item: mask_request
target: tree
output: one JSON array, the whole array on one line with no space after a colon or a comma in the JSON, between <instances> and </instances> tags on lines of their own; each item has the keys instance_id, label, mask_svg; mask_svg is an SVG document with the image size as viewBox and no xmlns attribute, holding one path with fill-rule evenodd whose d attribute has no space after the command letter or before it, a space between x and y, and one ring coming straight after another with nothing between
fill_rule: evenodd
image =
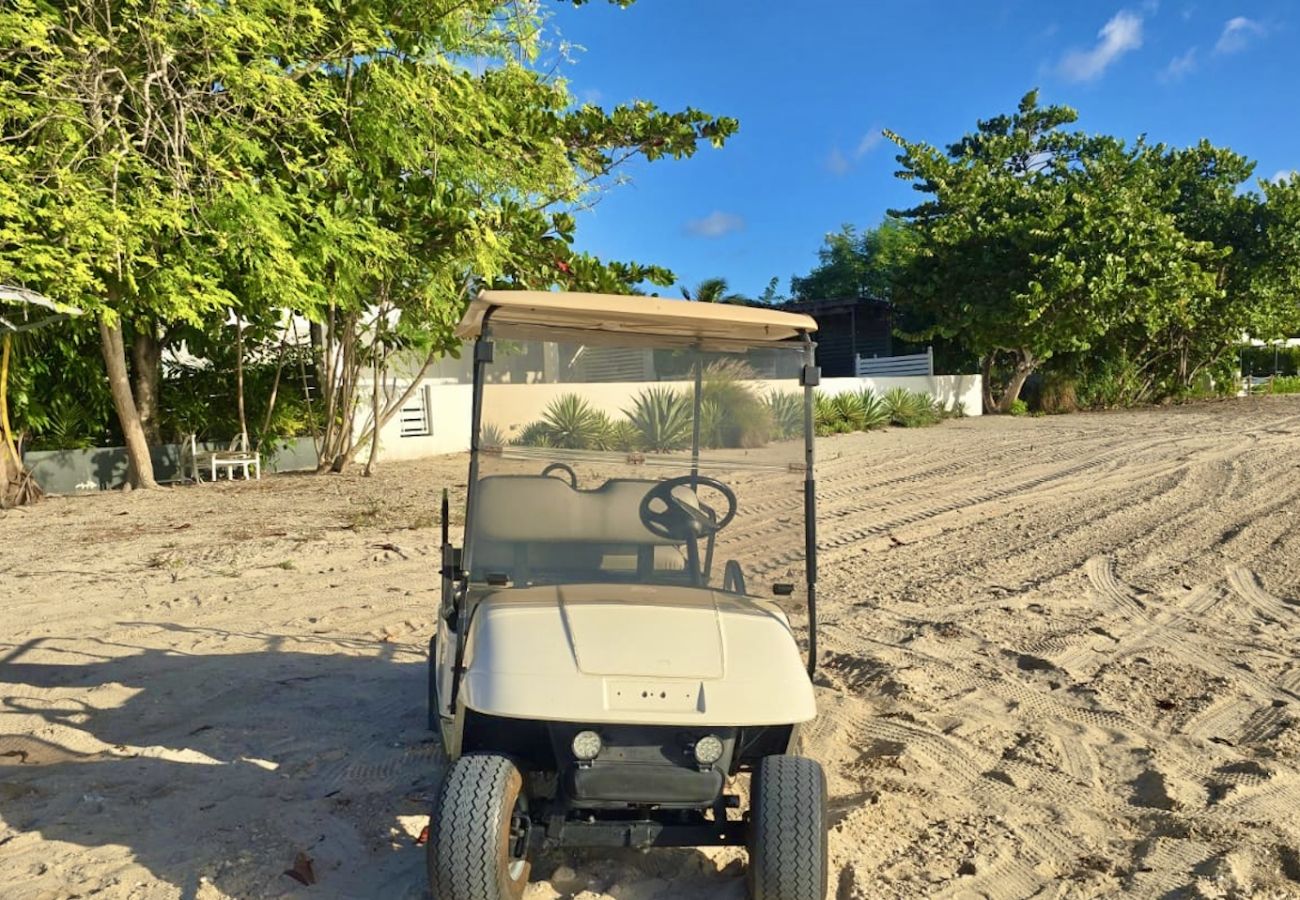
<instances>
[{"instance_id":1,"label":"tree","mask_svg":"<svg viewBox=\"0 0 1300 900\"><path fill-rule=\"evenodd\" d=\"M1036 90L1023 97L1016 113L984 121L945 151L886 132L901 149L899 175L931 198L899 215L916 230L917 246L896 283L894 302L926 325L915 337L961 338L981 359L987 410L1008 412L1029 377L1056 354L1085 351L1114 327L1195 297L1212 297L1219 292L1210 269L1225 253L1182 234L1168 211L1173 189L1161 180L1150 150L1141 142L1131 149L1118 139L1062 130L1078 118L1073 109L1060 106L1039 107Z\"/></svg>"},{"instance_id":2,"label":"tree","mask_svg":"<svg viewBox=\"0 0 1300 900\"><path fill-rule=\"evenodd\" d=\"M383 371L392 352L415 352L428 361L452 346L451 331L470 290L484 282L547 286L583 269L594 278L600 263L571 260L572 205L586 202L613 169L633 158L683 158L705 140L721 146L737 123L692 109L669 114L641 101L607 111L589 105L575 109L564 83L530 66L539 53L541 15L535 4L510 0L429 0L342 5L311 0L290 7L268 0L205 7L139 4L133 0L16 1L0 15L0 276L79 303L98 318L104 364L137 487L154 483L147 447L158 422L158 362L176 324L197 328L232 309L242 322L275 307L296 310L320 325L319 372L326 414L325 466L339 469L357 450L353 424L361 371ZM400 395L374 414L374 431L402 403ZM465 69L467 58L487 63L478 75Z\"/></svg>"},{"instance_id":3,"label":"tree","mask_svg":"<svg viewBox=\"0 0 1300 900\"><path fill-rule=\"evenodd\" d=\"M718 303L745 304L749 302L748 298L736 293L730 292L727 279L719 277L714 277L701 280L693 290L682 285L682 292L685 299L697 302Z\"/></svg>"},{"instance_id":4,"label":"tree","mask_svg":"<svg viewBox=\"0 0 1300 900\"><path fill-rule=\"evenodd\" d=\"M889 301L892 297L898 273L910 257L916 242L914 231L899 217L886 216L881 224L860 234L852 225L843 225L840 231L826 235L822 248L818 252L819 264L806 276L791 277L791 291L797 300L867 298Z\"/></svg>"}]
</instances>

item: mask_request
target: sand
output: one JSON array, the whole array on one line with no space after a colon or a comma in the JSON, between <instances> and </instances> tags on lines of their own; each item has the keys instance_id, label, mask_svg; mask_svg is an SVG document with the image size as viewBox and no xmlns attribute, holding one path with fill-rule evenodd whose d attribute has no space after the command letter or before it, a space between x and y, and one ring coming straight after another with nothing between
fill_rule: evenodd
<instances>
[{"instance_id":1,"label":"sand","mask_svg":"<svg viewBox=\"0 0 1300 900\"><path fill-rule=\"evenodd\" d=\"M931 429L844 436L819 441L823 619L819 709L806 749L827 766L832 798L832 897L1300 897L1300 400L1265 398L1167 409L1040 419L966 419ZM423 897L423 851L414 844L444 763L424 724L425 652L437 596L437 489L464 490L462 458L384 465L374 478L297 476L141 493L55 499L0 517L0 888L5 898ZM613 854L557 854L538 861L528 898L743 898L743 850Z\"/></svg>"}]
</instances>

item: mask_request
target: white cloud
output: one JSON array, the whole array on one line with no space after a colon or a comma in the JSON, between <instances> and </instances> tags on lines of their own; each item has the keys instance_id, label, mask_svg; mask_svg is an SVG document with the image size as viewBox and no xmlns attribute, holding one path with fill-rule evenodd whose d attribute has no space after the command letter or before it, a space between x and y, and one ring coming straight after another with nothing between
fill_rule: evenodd
<instances>
[{"instance_id":1,"label":"white cloud","mask_svg":"<svg viewBox=\"0 0 1300 900\"><path fill-rule=\"evenodd\" d=\"M1281 183L1293 180L1300 176L1300 171L1284 169L1275 173L1269 180L1274 183Z\"/></svg>"},{"instance_id":2,"label":"white cloud","mask_svg":"<svg viewBox=\"0 0 1300 900\"><path fill-rule=\"evenodd\" d=\"M721 211L715 211L704 217L688 221L685 225L686 232L694 236L711 239L723 237L728 234L744 230L746 223L744 218L738 215Z\"/></svg>"},{"instance_id":3,"label":"white cloud","mask_svg":"<svg viewBox=\"0 0 1300 900\"><path fill-rule=\"evenodd\" d=\"M861 139L856 149L854 156L855 159L860 159L882 143L884 136L882 130L878 127L872 127Z\"/></svg>"},{"instance_id":4,"label":"white cloud","mask_svg":"<svg viewBox=\"0 0 1300 900\"><path fill-rule=\"evenodd\" d=\"M1245 17L1239 16L1227 21L1215 46L1215 52L1219 54L1230 54L1244 50L1254 38L1263 37L1268 31L1261 23Z\"/></svg>"},{"instance_id":5,"label":"white cloud","mask_svg":"<svg viewBox=\"0 0 1300 900\"><path fill-rule=\"evenodd\" d=\"M600 89L590 88L582 91L578 94L578 98L581 104L599 105L604 97L603 93Z\"/></svg>"},{"instance_id":6,"label":"white cloud","mask_svg":"<svg viewBox=\"0 0 1300 900\"><path fill-rule=\"evenodd\" d=\"M1114 15L1099 31L1097 44L1092 49L1071 51L1060 62L1059 71L1067 79L1073 81L1090 81L1099 78L1109 66L1125 54L1142 46L1143 36L1143 19L1130 11L1121 11Z\"/></svg>"},{"instance_id":7,"label":"white cloud","mask_svg":"<svg viewBox=\"0 0 1300 900\"><path fill-rule=\"evenodd\" d=\"M825 165L828 171L837 176L842 176L847 174L850 170L852 166L850 161L838 147L834 147L830 152L826 160Z\"/></svg>"},{"instance_id":8,"label":"white cloud","mask_svg":"<svg viewBox=\"0 0 1300 900\"><path fill-rule=\"evenodd\" d=\"M1195 70L1198 64L1197 47L1192 47L1182 54L1173 58L1162 71L1160 76L1162 81L1178 81Z\"/></svg>"}]
</instances>

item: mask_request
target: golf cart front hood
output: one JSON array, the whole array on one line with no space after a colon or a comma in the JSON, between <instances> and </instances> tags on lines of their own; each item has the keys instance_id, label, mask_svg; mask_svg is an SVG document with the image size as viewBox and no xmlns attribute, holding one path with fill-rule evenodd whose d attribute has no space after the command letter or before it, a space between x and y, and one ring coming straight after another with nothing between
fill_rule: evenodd
<instances>
[{"instance_id":1,"label":"golf cart front hood","mask_svg":"<svg viewBox=\"0 0 1300 900\"><path fill-rule=\"evenodd\" d=\"M566 585L503 589L485 596L476 612L470 637L463 697L468 708L492 715L545 720L661 724L704 722L720 725L785 724L810 720L815 714L812 689L786 617L775 605L706 589L636 585Z\"/></svg>"}]
</instances>

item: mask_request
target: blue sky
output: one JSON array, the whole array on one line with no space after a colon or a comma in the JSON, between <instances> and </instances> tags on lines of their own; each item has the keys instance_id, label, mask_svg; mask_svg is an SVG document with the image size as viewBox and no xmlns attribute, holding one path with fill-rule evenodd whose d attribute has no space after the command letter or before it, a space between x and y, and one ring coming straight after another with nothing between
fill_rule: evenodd
<instances>
[{"instance_id":1,"label":"blue sky","mask_svg":"<svg viewBox=\"0 0 1300 900\"><path fill-rule=\"evenodd\" d=\"M887 209L908 206L916 195L895 176L894 146L879 136L884 127L910 138L945 144L974 127L975 119L1011 111L1024 92L1038 86L1044 102L1074 105L1085 130L1187 145L1204 137L1258 160L1257 178L1300 169L1300 5L1287 2L1206 2L1202 0L1139 0L1127 6L1085 0L1075 3L835 0L722 2L718 0L641 0L625 10L597 1L580 9L561 8L552 18L553 36L583 47L574 63L561 68L578 98L606 106L639 98L674 110L688 105L740 119L740 132L723 150L704 149L692 160L634 166L629 183L615 187L579 219L577 247L608 258L667 264L687 285L715 275L726 277L734 289L757 295L775 275L785 290L790 276L810 270L823 235L845 223L872 226Z\"/></svg>"}]
</instances>

